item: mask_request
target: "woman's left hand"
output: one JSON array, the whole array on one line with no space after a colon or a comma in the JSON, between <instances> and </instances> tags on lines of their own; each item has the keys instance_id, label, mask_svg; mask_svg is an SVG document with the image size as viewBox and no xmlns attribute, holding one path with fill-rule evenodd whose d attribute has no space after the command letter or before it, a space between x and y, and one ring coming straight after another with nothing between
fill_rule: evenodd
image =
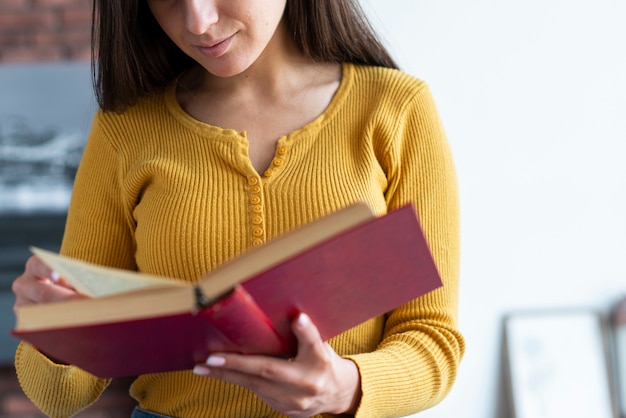
<instances>
[{"instance_id":1,"label":"woman's left hand","mask_svg":"<svg viewBox=\"0 0 626 418\"><path fill-rule=\"evenodd\" d=\"M193 369L196 374L217 378L246 388L254 392L272 408L291 417L308 417L321 413L355 413L361 397L359 372L355 364L350 360L342 358L326 343L322 341L318 330L307 315L302 313L292 322L292 329L298 341L298 352L294 359L286 360L266 356L244 355L227 353L210 355L205 364L198 365Z\"/></svg>"}]
</instances>

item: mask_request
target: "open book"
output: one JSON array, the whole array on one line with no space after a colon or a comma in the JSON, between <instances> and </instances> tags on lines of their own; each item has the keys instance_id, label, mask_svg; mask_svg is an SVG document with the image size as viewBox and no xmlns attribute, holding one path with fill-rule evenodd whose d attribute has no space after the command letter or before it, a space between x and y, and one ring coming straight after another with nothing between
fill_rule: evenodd
<instances>
[{"instance_id":1,"label":"open book","mask_svg":"<svg viewBox=\"0 0 626 418\"><path fill-rule=\"evenodd\" d=\"M204 360L210 352L234 352L280 356L295 355L296 344L289 321L301 311L308 314L326 340L369 319L387 312L441 286L441 281L413 208L411 204L376 218L365 204L357 203L306 225L245 253L208 273L194 285L139 273L97 266L34 248L34 253L79 291L93 297L85 299L26 306L17 309L14 335L30 343L52 357L84 369L100 377L115 377L187 369Z\"/></svg>"}]
</instances>

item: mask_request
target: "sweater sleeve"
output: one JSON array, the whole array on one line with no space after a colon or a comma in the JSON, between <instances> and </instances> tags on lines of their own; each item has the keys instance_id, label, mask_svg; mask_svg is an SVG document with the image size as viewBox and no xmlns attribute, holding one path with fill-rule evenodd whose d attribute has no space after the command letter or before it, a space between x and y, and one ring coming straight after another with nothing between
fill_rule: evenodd
<instances>
[{"instance_id":1,"label":"sweater sleeve","mask_svg":"<svg viewBox=\"0 0 626 418\"><path fill-rule=\"evenodd\" d=\"M96 116L76 177L72 195L61 252L67 255L100 264L130 269L134 268L133 259L133 241L119 190L119 163L117 154L106 138ZM51 417L70 417L95 402L108 385L110 380L100 379L74 366L55 364L30 344L21 342L16 353L15 362L16 370L21 387L30 400L47 415Z\"/></svg>"},{"instance_id":2,"label":"sweater sleeve","mask_svg":"<svg viewBox=\"0 0 626 418\"><path fill-rule=\"evenodd\" d=\"M390 114L388 122L396 126L396 133L385 140L384 165L389 183L386 195L387 205L390 210L411 202L415 205L420 221L443 281L443 287L398 308L388 314L382 341L374 352L347 356L357 364L361 375L362 399L356 417L404 416L429 408L442 400L452 387L465 346L463 338L457 329L458 284L459 266L459 214L456 175L451 153L431 95L426 85L422 86L400 115Z\"/></svg>"},{"instance_id":3,"label":"sweater sleeve","mask_svg":"<svg viewBox=\"0 0 626 418\"><path fill-rule=\"evenodd\" d=\"M19 382L26 396L43 412L51 418L62 418L71 417L97 400L102 392L110 383L110 379L99 379L77 367L56 364L49 359L28 343L22 342L18 345L15 358L15 364Z\"/></svg>"}]
</instances>

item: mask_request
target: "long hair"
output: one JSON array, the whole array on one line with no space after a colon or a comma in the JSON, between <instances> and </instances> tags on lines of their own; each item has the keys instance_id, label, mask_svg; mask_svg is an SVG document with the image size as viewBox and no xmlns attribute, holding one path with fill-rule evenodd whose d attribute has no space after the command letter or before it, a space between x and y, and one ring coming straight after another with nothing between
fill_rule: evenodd
<instances>
[{"instance_id":1,"label":"long hair","mask_svg":"<svg viewBox=\"0 0 626 418\"><path fill-rule=\"evenodd\" d=\"M132 105L140 98L153 94L167 86L180 74L194 65L195 61L182 52L161 29L144 0L94 0L92 32L92 71L94 88L97 101L102 110L120 112ZM287 0L284 17L288 33L293 35L295 43L305 56L320 62L345 62L393 68L398 67L373 30L357 0Z\"/></svg>"},{"instance_id":2,"label":"long hair","mask_svg":"<svg viewBox=\"0 0 626 418\"><path fill-rule=\"evenodd\" d=\"M398 68L391 56L377 36L361 7L358 0L287 0L285 12L285 22L289 33L293 33L294 39L298 47L305 55L317 61L330 62L344 62L393 68Z\"/></svg>"}]
</instances>

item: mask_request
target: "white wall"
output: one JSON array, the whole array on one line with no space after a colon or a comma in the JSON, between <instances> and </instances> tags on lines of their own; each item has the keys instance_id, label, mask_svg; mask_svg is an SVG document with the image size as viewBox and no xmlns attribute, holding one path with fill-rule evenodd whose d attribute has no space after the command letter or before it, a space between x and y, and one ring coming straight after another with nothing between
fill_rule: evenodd
<instances>
[{"instance_id":1,"label":"white wall","mask_svg":"<svg viewBox=\"0 0 626 418\"><path fill-rule=\"evenodd\" d=\"M605 311L626 292L626 104L626 2L619 0L475 0L362 0L372 19L405 70L427 81L431 85L456 158L461 193L462 215L462 261L460 325L467 339L467 350L455 388L445 401L419 417L496 418L500 348L500 326L503 315L513 310L562 307L589 307Z\"/></svg>"}]
</instances>

